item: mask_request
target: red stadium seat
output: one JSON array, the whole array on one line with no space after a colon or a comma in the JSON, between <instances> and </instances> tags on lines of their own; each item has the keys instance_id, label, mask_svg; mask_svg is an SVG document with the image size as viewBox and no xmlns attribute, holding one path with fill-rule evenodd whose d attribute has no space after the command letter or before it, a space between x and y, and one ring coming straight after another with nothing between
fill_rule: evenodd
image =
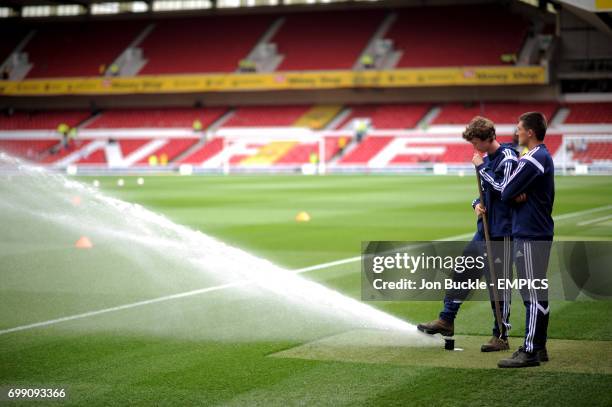
<instances>
[{"instance_id":1,"label":"red stadium seat","mask_svg":"<svg viewBox=\"0 0 612 407\"><path fill-rule=\"evenodd\" d=\"M391 129L414 128L427 112L431 106L427 104L391 104L387 105L360 105L351 107L351 114L336 127L340 129L346 126L352 120L356 118L370 118L372 127L379 129Z\"/></svg>"},{"instance_id":2,"label":"red stadium seat","mask_svg":"<svg viewBox=\"0 0 612 407\"><path fill-rule=\"evenodd\" d=\"M85 157L82 158L77 161L76 164L102 164L106 163L106 157L104 149L99 149L94 151Z\"/></svg>"},{"instance_id":3,"label":"red stadium seat","mask_svg":"<svg viewBox=\"0 0 612 407\"><path fill-rule=\"evenodd\" d=\"M15 50L19 43L26 35L30 31L29 27L15 26L2 23L4 24L0 28L0 61L5 61L14 50Z\"/></svg>"},{"instance_id":4,"label":"red stadium seat","mask_svg":"<svg viewBox=\"0 0 612 407\"><path fill-rule=\"evenodd\" d=\"M351 69L384 17L384 12L378 11L354 11L350 13L342 12L308 13L288 15L284 23L271 41L277 44L279 53L285 56L277 70L282 71Z\"/></svg>"},{"instance_id":5,"label":"red stadium seat","mask_svg":"<svg viewBox=\"0 0 612 407\"><path fill-rule=\"evenodd\" d=\"M63 110L59 111L18 112L16 112L10 116L0 115L0 130L56 130L59 124L64 123L71 127L76 126L90 116L89 111L79 110Z\"/></svg>"},{"instance_id":6,"label":"red stadium seat","mask_svg":"<svg viewBox=\"0 0 612 407\"><path fill-rule=\"evenodd\" d=\"M86 22L64 22L60 24L44 25L37 28L37 33L27 45L25 49L33 66L27 78L62 77L89 76L100 76L100 65L109 65L128 47L130 43L146 25L144 21L101 21L95 22L90 21Z\"/></svg>"},{"instance_id":7,"label":"red stadium seat","mask_svg":"<svg viewBox=\"0 0 612 407\"><path fill-rule=\"evenodd\" d=\"M595 161L612 161L612 143L606 142L589 142L586 146L586 150L573 153L573 159L581 163L591 163Z\"/></svg>"},{"instance_id":8,"label":"red stadium seat","mask_svg":"<svg viewBox=\"0 0 612 407\"><path fill-rule=\"evenodd\" d=\"M151 139L128 139L124 140L118 140L120 147L121 153L123 157L126 157L151 141Z\"/></svg>"},{"instance_id":9,"label":"red stadium seat","mask_svg":"<svg viewBox=\"0 0 612 407\"><path fill-rule=\"evenodd\" d=\"M25 158L32 161L36 161L40 159L42 155L48 151L52 147L59 143L59 139L24 140L18 139L0 139L0 149L10 154L18 157Z\"/></svg>"},{"instance_id":10,"label":"red stadium seat","mask_svg":"<svg viewBox=\"0 0 612 407\"><path fill-rule=\"evenodd\" d=\"M462 6L409 8L404 9L386 37L392 39L396 49L404 51L397 67L403 68L430 67L464 66L502 65L501 54L518 54L524 42L528 29L528 22L520 16L511 13L506 9L496 5L460 5Z\"/></svg>"},{"instance_id":11,"label":"red stadium seat","mask_svg":"<svg viewBox=\"0 0 612 407\"><path fill-rule=\"evenodd\" d=\"M239 108L231 118L223 124L223 127L261 127L284 126L291 126L303 115L310 109L310 106L263 106L259 107L245 107Z\"/></svg>"},{"instance_id":12,"label":"red stadium seat","mask_svg":"<svg viewBox=\"0 0 612 407\"><path fill-rule=\"evenodd\" d=\"M313 152L318 155L319 151L319 143L299 143L288 151L284 156L277 160L274 164L306 164L310 162L310 156ZM327 162L337 154L340 148L338 144L340 137L327 137L325 140L325 161Z\"/></svg>"},{"instance_id":13,"label":"red stadium seat","mask_svg":"<svg viewBox=\"0 0 612 407\"><path fill-rule=\"evenodd\" d=\"M572 124L591 124L612 123L612 103L573 103L566 106L570 109L569 114L563 123Z\"/></svg>"},{"instance_id":14,"label":"red stadium seat","mask_svg":"<svg viewBox=\"0 0 612 407\"><path fill-rule=\"evenodd\" d=\"M212 72L231 72L236 71L239 61L247 56L259 39L274 20L273 16L265 15L263 16L233 16L190 18L173 19L157 22L155 28L145 39L141 45L147 63L139 74L166 74Z\"/></svg>"},{"instance_id":15,"label":"red stadium seat","mask_svg":"<svg viewBox=\"0 0 612 407\"><path fill-rule=\"evenodd\" d=\"M87 146L92 140L77 140L70 143L68 149L62 148L54 154L49 154L43 157L40 161L42 163L49 164L54 163L81 149Z\"/></svg>"},{"instance_id":16,"label":"red stadium seat","mask_svg":"<svg viewBox=\"0 0 612 407\"><path fill-rule=\"evenodd\" d=\"M163 155L167 156L168 162L172 162L176 158L182 153L192 146L198 142L198 138L176 138L174 139L169 139L167 143L163 146L151 153L150 155L155 155L159 158ZM140 160L139 160L137 164L148 164L148 157L146 157Z\"/></svg>"},{"instance_id":17,"label":"red stadium seat","mask_svg":"<svg viewBox=\"0 0 612 407\"><path fill-rule=\"evenodd\" d=\"M486 102L488 103L467 105L456 103L451 103L443 106L440 112L431 124L441 125L445 124L462 125L467 125L474 116L480 115L488 118L497 124L516 124L520 115L529 111L538 111L543 113L550 122L558 107L556 103L515 103L507 102L503 103L497 102Z\"/></svg>"},{"instance_id":18,"label":"red stadium seat","mask_svg":"<svg viewBox=\"0 0 612 407\"><path fill-rule=\"evenodd\" d=\"M107 111L88 124L87 128L177 128L181 127L192 128L194 120L200 120L204 129L221 117L225 113L226 109L222 108L167 108L165 109L119 109Z\"/></svg>"},{"instance_id":19,"label":"red stadium seat","mask_svg":"<svg viewBox=\"0 0 612 407\"><path fill-rule=\"evenodd\" d=\"M223 139L218 138L206 143L201 147L187 156L183 158L180 162L182 163L198 165L206 161L219 153L223 150Z\"/></svg>"},{"instance_id":20,"label":"red stadium seat","mask_svg":"<svg viewBox=\"0 0 612 407\"><path fill-rule=\"evenodd\" d=\"M393 138L391 135L387 137L367 137L353 150L339 160L339 163L344 164L367 164L367 162L385 147Z\"/></svg>"}]
</instances>

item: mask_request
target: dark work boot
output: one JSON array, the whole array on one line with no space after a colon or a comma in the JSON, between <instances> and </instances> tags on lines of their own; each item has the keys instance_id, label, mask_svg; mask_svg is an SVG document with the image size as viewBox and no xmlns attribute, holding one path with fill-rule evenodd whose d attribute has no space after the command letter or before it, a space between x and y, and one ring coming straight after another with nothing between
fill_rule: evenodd
<instances>
[{"instance_id":1,"label":"dark work boot","mask_svg":"<svg viewBox=\"0 0 612 407\"><path fill-rule=\"evenodd\" d=\"M490 340L486 343L481 346L481 352L491 352L507 350L509 349L509 343L507 338L499 338L493 335Z\"/></svg>"},{"instance_id":2,"label":"dark work boot","mask_svg":"<svg viewBox=\"0 0 612 407\"><path fill-rule=\"evenodd\" d=\"M526 352L522 346L512 355L512 357L507 359L503 359L498 362L498 368L518 368L538 366L541 365L536 352Z\"/></svg>"},{"instance_id":3,"label":"dark work boot","mask_svg":"<svg viewBox=\"0 0 612 407\"><path fill-rule=\"evenodd\" d=\"M544 348L536 351L536 353L540 362L548 362L549 360L549 359L546 348Z\"/></svg>"},{"instance_id":4,"label":"dark work boot","mask_svg":"<svg viewBox=\"0 0 612 407\"><path fill-rule=\"evenodd\" d=\"M433 335L438 333L444 336L454 336L454 323L447 321L443 319L438 319L427 323L420 324L416 325L418 330L427 334Z\"/></svg>"}]
</instances>

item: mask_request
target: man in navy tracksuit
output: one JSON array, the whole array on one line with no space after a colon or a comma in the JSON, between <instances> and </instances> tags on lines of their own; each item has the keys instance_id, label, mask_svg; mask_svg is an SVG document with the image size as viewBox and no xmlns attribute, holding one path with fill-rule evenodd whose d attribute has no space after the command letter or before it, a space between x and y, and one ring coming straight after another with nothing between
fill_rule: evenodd
<instances>
[{"instance_id":1,"label":"man in navy tracksuit","mask_svg":"<svg viewBox=\"0 0 612 407\"><path fill-rule=\"evenodd\" d=\"M511 240L512 220L511 205L501 201L501 191L517 164L517 156L512 146L505 144L500 145L496 138L494 124L489 120L482 117L475 117L470 123L463 134L463 138L470 142L478 152L474 153L473 161L482 178L483 202L478 198L471 203L478 217L476 234L463 252L464 256L481 256L485 252L484 233L482 214L486 211L488 217L491 239L495 241L493 245L493 257L500 262L494 265L496 278L510 278L512 269L511 256L512 245ZM449 337L454 334L454 321L462 302L469 294L470 290L455 290L447 292L444 301L444 308L437 320L416 326L420 331L430 334L440 333ZM500 307L503 327L499 327L496 319L493 325L493 337L481 347L481 351L486 352L505 350L509 348L507 337L510 326L509 322L510 308L510 290L499 291ZM480 278L483 272L489 281L488 263L484 270L471 269L462 273L454 272L453 281L461 281ZM481 154L486 152L486 156L483 161ZM495 310L495 304L492 300L492 309Z\"/></svg>"},{"instance_id":2,"label":"man in navy tracksuit","mask_svg":"<svg viewBox=\"0 0 612 407\"><path fill-rule=\"evenodd\" d=\"M543 114L536 112L527 112L520 117L517 129L520 144L527 147L529 151L521 157L516 168L502 188L501 199L507 202L521 202L514 205L512 228L512 234L514 241L514 259L517 269L518 278L533 281L546 278L546 274L554 231L552 212L555 192L554 183L554 167L552 157L543 143L547 127L546 120ZM547 329L550 311L546 289L540 289L541 286L522 289L521 293L526 309L526 324L524 344L510 358L499 361L498 366L503 368L537 366L543 361L548 361L546 346Z\"/></svg>"}]
</instances>

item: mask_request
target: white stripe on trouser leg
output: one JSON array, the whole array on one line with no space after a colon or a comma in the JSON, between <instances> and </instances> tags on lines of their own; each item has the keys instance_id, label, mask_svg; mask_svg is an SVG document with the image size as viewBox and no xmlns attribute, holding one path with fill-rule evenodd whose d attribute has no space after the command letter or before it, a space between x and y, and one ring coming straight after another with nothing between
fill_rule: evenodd
<instances>
[{"instance_id":1,"label":"white stripe on trouser leg","mask_svg":"<svg viewBox=\"0 0 612 407\"><path fill-rule=\"evenodd\" d=\"M503 301L502 318L501 324L498 328L500 332L500 337L503 336L503 332L505 327L506 313L506 304L505 289L502 295L501 301ZM505 240L505 236L503 241L502 274L502 278L505 279L506 277L506 265L505 261L506 249ZM496 284L499 282L493 282Z\"/></svg>"},{"instance_id":2,"label":"white stripe on trouser leg","mask_svg":"<svg viewBox=\"0 0 612 407\"><path fill-rule=\"evenodd\" d=\"M533 325L534 321L533 312L533 297L531 291L528 286L529 301L529 305L527 311L528 315L528 321L527 330L525 334L525 343L526 351L531 351L530 348L532 347L531 342L531 336L533 332ZM530 252L529 250L530 248L527 242L523 242L524 250L524 276L526 279L530 279L529 266Z\"/></svg>"},{"instance_id":3,"label":"white stripe on trouser leg","mask_svg":"<svg viewBox=\"0 0 612 407\"><path fill-rule=\"evenodd\" d=\"M534 306L534 301L533 296L531 291L528 286L529 300L529 305L528 309L529 315L529 322L526 334L525 343L526 351L531 352L532 347L532 343L533 325L535 319L533 313ZM525 261L525 278L530 279L530 247L528 243L524 241Z\"/></svg>"},{"instance_id":4,"label":"white stripe on trouser leg","mask_svg":"<svg viewBox=\"0 0 612 407\"><path fill-rule=\"evenodd\" d=\"M506 256L505 260L506 268L506 279L509 280L511 276L510 277L511 269L511 250L510 237L506 237ZM504 291L505 297L506 313L504 321L506 325L506 335L510 328L509 318L510 304L511 299L510 292L508 288Z\"/></svg>"},{"instance_id":5,"label":"white stripe on trouser leg","mask_svg":"<svg viewBox=\"0 0 612 407\"><path fill-rule=\"evenodd\" d=\"M508 272L507 276L508 280L512 280L512 263L513 265L512 248L513 248L512 239L508 237L507 260L506 258L507 264L507 268ZM512 292L512 288L506 288L507 307L508 311L507 316L507 327L508 331L512 328L509 320L509 315L511 307Z\"/></svg>"},{"instance_id":6,"label":"white stripe on trouser leg","mask_svg":"<svg viewBox=\"0 0 612 407\"><path fill-rule=\"evenodd\" d=\"M531 350L533 352L535 335L537 330L538 316L538 307L539 303L538 294L535 289L532 288L532 290L534 301L532 304L534 321L532 325L533 327L533 331L531 335ZM530 253L529 266L530 264L530 281L533 282L535 277L535 273L533 263L533 251L532 253L533 244L530 243L529 249Z\"/></svg>"},{"instance_id":7,"label":"white stripe on trouser leg","mask_svg":"<svg viewBox=\"0 0 612 407\"><path fill-rule=\"evenodd\" d=\"M528 336L527 349L528 353L533 351L533 342L537 325L537 313L538 311L537 306L538 304L537 299L537 295L533 289L528 287L530 294L531 301L530 306L531 316L530 331ZM532 249L531 243L527 243L529 253L528 258L528 272L527 277L528 281L533 281L534 277Z\"/></svg>"},{"instance_id":8,"label":"white stripe on trouser leg","mask_svg":"<svg viewBox=\"0 0 612 407\"><path fill-rule=\"evenodd\" d=\"M531 336L531 350L533 351L534 345L535 335L537 331L538 317L539 300L537 291L533 287L532 290L534 299L534 303L532 306L534 309L534 315L533 332ZM533 263L533 256L532 252L533 244L530 244L530 268L531 282L533 282L535 278L535 273Z\"/></svg>"},{"instance_id":9,"label":"white stripe on trouser leg","mask_svg":"<svg viewBox=\"0 0 612 407\"><path fill-rule=\"evenodd\" d=\"M502 335L505 328L507 331L506 320L507 307L506 296L506 290L504 290L502 294L503 307L502 314L502 326L499 327L500 331L500 336L504 336ZM503 257L502 277L504 280L507 279L507 269L506 258L507 252L506 241L507 237L504 237L503 244ZM497 284L497 282L494 283Z\"/></svg>"},{"instance_id":10,"label":"white stripe on trouser leg","mask_svg":"<svg viewBox=\"0 0 612 407\"><path fill-rule=\"evenodd\" d=\"M507 235L504 239L504 280L506 281L510 279L510 272L511 268L510 261L511 256L510 253L510 239ZM510 328L509 318L508 316L510 308L509 299L510 301L509 291L507 287L504 290L503 300L504 298L504 309L503 322L506 332L506 337Z\"/></svg>"}]
</instances>

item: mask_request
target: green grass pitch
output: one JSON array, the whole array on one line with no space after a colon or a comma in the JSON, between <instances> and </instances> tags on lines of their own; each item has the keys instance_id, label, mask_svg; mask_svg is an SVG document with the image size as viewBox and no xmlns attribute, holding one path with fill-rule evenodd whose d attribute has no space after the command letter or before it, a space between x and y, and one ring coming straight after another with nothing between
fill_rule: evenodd
<instances>
[{"instance_id":1,"label":"green grass pitch","mask_svg":"<svg viewBox=\"0 0 612 407\"><path fill-rule=\"evenodd\" d=\"M213 307L220 293L211 293L43 327L0 335L0 387L67 387L69 405L246 405L277 406L298 405L427 405L470 406L501 404L513 406L612 405L612 374L575 372L570 367L560 371L536 368L504 371L472 363L447 367L418 362L351 358L287 358L270 355L304 345L302 339L231 340L232 321L227 319L219 327L198 325L198 316L206 312L224 312ZM118 188L115 177L99 177L102 191L126 201L138 203L173 220L292 270L359 255L361 240L433 240L472 233L476 223L469 204L476 194L474 177L392 176L312 176L256 176L204 177L148 176L140 187L134 177L125 177L125 186ZM52 269L54 256L82 256L71 247L73 240L58 235L54 250L26 253L36 267L24 275L12 275L10 267L1 266L16 260L6 241L0 257L0 330L132 302L160 294L149 291L146 272L117 286L112 267L81 278L76 272ZM612 240L611 219L585 223L612 214L612 177L560 177L556 178L555 216L599 208L581 215L565 216L556 222L557 239ZM612 302L555 302L551 305L550 339L571 340L575 360L599 354L601 341L612 341ZM303 275L354 298L360 298L360 271L358 262L308 272ZM489 304L481 302L465 303L455 324L459 335L488 335L491 322ZM378 302L371 305L414 323L436 318L441 304L433 302ZM514 303L511 347L519 346L524 329L524 306ZM199 332L226 328L227 339L200 339ZM309 212L312 221L299 223L293 219L299 211ZM248 301L236 305L248 316ZM91 183L94 178L85 177L78 180ZM435 349L426 353L435 359Z\"/></svg>"}]
</instances>

